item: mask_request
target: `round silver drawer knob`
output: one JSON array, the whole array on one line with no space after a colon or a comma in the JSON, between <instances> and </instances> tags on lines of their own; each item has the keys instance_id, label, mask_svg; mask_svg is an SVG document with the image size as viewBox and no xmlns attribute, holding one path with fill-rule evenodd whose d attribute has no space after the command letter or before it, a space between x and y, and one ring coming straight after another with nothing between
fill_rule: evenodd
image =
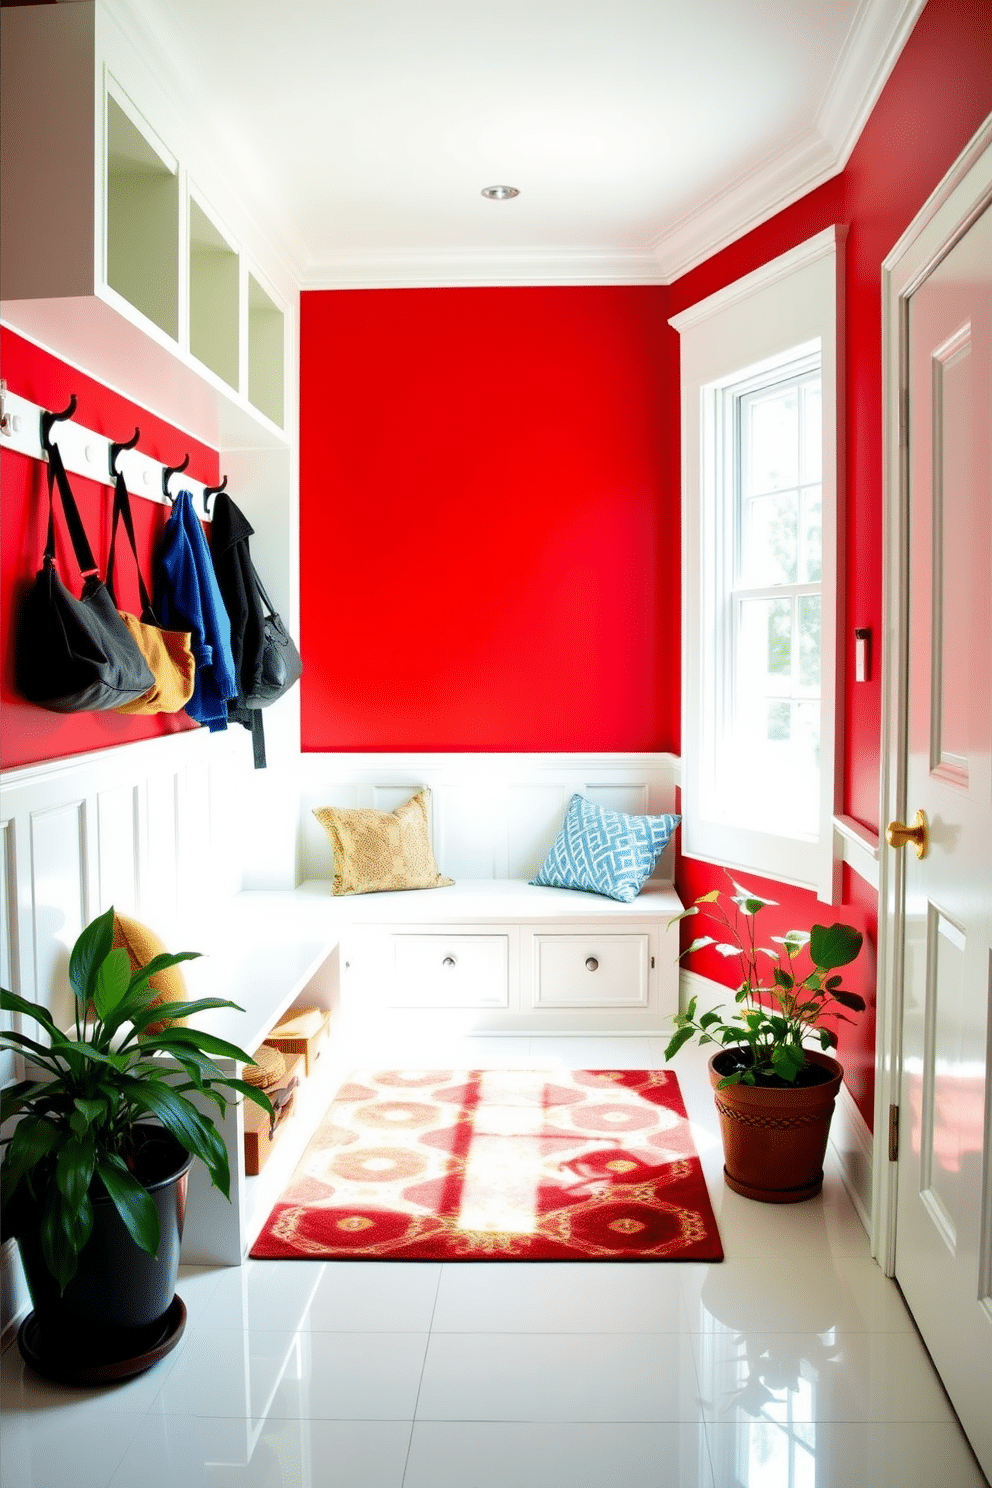
<instances>
[{"instance_id":1,"label":"round silver drawer knob","mask_svg":"<svg viewBox=\"0 0 992 1488\"><path fill-rule=\"evenodd\" d=\"M442 965L447 968L453 968L456 964L456 957L450 955L443 957Z\"/></svg>"},{"instance_id":2,"label":"round silver drawer knob","mask_svg":"<svg viewBox=\"0 0 992 1488\"><path fill-rule=\"evenodd\" d=\"M590 956L586 959L585 964L586 968L591 972L597 971L599 964L598 959L594 956Z\"/></svg>"}]
</instances>

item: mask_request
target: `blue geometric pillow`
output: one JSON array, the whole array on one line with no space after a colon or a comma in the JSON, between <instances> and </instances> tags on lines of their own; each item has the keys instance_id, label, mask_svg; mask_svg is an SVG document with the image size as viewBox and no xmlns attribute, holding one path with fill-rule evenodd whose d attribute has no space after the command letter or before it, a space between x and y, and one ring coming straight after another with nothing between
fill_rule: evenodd
<instances>
[{"instance_id":1,"label":"blue geometric pillow","mask_svg":"<svg viewBox=\"0 0 992 1488\"><path fill-rule=\"evenodd\" d=\"M560 833L532 884L588 891L628 903L635 899L681 819L678 815L631 815L603 808L578 794L573 794Z\"/></svg>"}]
</instances>

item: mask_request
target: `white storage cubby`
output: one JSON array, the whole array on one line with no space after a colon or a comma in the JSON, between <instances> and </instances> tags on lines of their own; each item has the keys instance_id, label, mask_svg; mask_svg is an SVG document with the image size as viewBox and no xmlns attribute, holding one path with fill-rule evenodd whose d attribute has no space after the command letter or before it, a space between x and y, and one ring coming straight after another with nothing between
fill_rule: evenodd
<instances>
[{"instance_id":1,"label":"white storage cubby","mask_svg":"<svg viewBox=\"0 0 992 1488\"><path fill-rule=\"evenodd\" d=\"M254 275L248 272L248 395L250 404L281 428L284 422L284 389L283 368L284 316Z\"/></svg>"},{"instance_id":2,"label":"white storage cubby","mask_svg":"<svg viewBox=\"0 0 992 1488\"><path fill-rule=\"evenodd\" d=\"M106 98L106 143L105 194L106 218L106 284L174 341L179 340L179 193L178 162L170 156L145 121L138 122L123 102L108 91Z\"/></svg>"},{"instance_id":3,"label":"white storage cubby","mask_svg":"<svg viewBox=\"0 0 992 1488\"><path fill-rule=\"evenodd\" d=\"M189 243L189 340L191 354L232 388L238 388L240 360L240 301L241 295L239 255L192 194L189 199L188 223ZM281 371L281 345L278 350Z\"/></svg>"}]
</instances>

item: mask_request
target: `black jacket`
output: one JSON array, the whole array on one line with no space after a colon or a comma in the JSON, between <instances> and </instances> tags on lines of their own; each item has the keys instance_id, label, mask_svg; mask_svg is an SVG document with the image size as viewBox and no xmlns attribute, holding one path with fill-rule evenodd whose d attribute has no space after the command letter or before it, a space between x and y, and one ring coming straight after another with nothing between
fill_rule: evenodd
<instances>
[{"instance_id":1,"label":"black jacket","mask_svg":"<svg viewBox=\"0 0 992 1488\"><path fill-rule=\"evenodd\" d=\"M254 530L241 511L224 491L214 497L211 552L215 574L231 623L231 643L238 694L229 705L228 716L251 727L251 720L244 707L244 699L258 692L262 673L265 614L255 579L249 547L249 539Z\"/></svg>"}]
</instances>

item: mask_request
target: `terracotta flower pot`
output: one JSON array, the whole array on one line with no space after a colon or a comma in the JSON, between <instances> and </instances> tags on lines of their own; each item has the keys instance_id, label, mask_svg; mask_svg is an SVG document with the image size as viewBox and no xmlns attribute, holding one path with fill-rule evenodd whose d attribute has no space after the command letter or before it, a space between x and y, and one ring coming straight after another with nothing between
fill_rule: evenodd
<instances>
[{"instance_id":1,"label":"terracotta flower pot","mask_svg":"<svg viewBox=\"0 0 992 1488\"><path fill-rule=\"evenodd\" d=\"M819 1052L807 1051L807 1061L829 1071L830 1079L818 1085L775 1088L739 1084L715 1090L723 1075L714 1067L721 1054L710 1059L709 1072L720 1120L725 1159L725 1181L733 1190L749 1198L768 1203L795 1203L815 1196L822 1188L824 1160L835 1099L842 1080L842 1068L836 1060Z\"/></svg>"}]
</instances>

